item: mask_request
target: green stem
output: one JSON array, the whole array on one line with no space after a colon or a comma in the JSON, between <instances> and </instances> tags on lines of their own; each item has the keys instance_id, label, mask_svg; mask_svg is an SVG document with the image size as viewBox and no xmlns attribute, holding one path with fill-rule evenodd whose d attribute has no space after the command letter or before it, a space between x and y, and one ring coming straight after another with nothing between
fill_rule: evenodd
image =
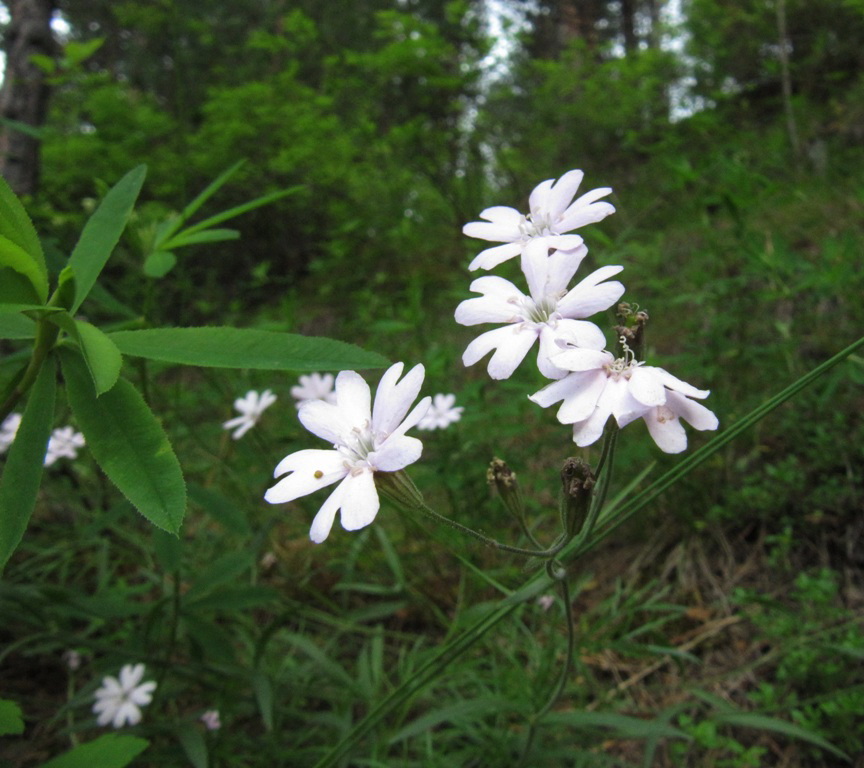
<instances>
[{"instance_id":1,"label":"green stem","mask_svg":"<svg viewBox=\"0 0 864 768\"><path fill-rule=\"evenodd\" d=\"M613 423L608 429L603 443L601 455L596 472L599 478L597 487L593 496L587 517L576 539L580 543L586 540L591 534L605 502L612 475L612 466L619 428Z\"/></svg>"},{"instance_id":2,"label":"green stem","mask_svg":"<svg viewBox=\"0 0 864 768\"><path fill-rule=\"evenodd\" d=\"M504 544L481 533L469 527L455 521L436 512L425 504L418 503L416 508L428 517L434 521L448 526L457 530L464 534L479 540L489 546L504 551L529 557L535 557L545 559L550 559L559 553L568 542L562 541L545 550L531 550Z\"/></svg>"},{"instance_id":3,"label":"green stem","mask_svg":"<svg viewBox=\"0 0 864 768\"><path fill-rule=\"evenodd\" d=\"M44 362L56 341L60 330L58 326L50 322L44 318L40 318L37 322L33 353L29 363L21 379L0 407L0 423L4 420L15 407L23 395L27 393L36 380Z\"/></svg>"}]
</instances>

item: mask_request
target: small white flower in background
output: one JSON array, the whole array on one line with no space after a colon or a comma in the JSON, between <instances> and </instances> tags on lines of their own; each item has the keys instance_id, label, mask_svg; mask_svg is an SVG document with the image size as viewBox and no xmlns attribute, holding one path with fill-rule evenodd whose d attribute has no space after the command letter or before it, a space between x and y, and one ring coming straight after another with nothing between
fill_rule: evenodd
<instances>
[{"instance_id":1,"label":"small white flower in background","mask_svg":"<svg viewBox=\"0 0 864 768\"><path fill-rule=\"evenodd\" d=\"M304 403L299 410L299 419L309 431L334 445L332 450L307 449L290 454L276 466L274 478L289 473L266 492L264 499L270 503L285 503L341 481L321 507L311 526L310 539L317 543L324 541L330 533L337 512L341 509L341 523L345 530L354 531L369 525L377 515L380 503L374 480L374 472L395 472L418 460L422 451L422 441L405 435L406 431L417 424L427 412L432 398L425 397L409 412L423 382L425 371L423 365L417 365L399 382L403 369L402 362L389 367L380 380L373 406L369 385L354 370L338 373L335 384L336 405L319 400Z\"/></svg>"},{"instance_id":2,"label":"small white flower in background","mask_svg":"<svg viewBox=\"0 0 864 768\"><path fill-rule=\"evenodd\" d=\"M614 417L621 428L640 417L644 420L653 439L660 449L668 453L679 453L686 449L687 439L681 419L687 420L696 430L715 430L719 423L713 412L690 398L705 399L710 393L706 390L700 390L678 379L661 368L646 366L629 355L616 359L610 352L585 349L569 349L554 357L555 364L571 372L564 378L548 385L529 398L545 408L563 399L557 415L560 422L573 425L574 442L581 447L591 445L599 438L610 415Z\"/></svg>"},{"instance_id":3,"label":"small white flower in background","mask_svg":"<svg viewBox=\"0 0 864 768\"><path fill-rule=\"evenodd\" d=\"M244 436L252 427L256 425L264 411L276 401L276 396L268 389L260 393L251 389L244 397L235 400L234 408L242 414L223 423L223 429L229 430L233 429L232 438L237 440Z\"/></svg>"},{"instance_id":4,"label":"small white flower in background","mask_svg":"<svg viewBox=\"0 0 864 768\"><path fill-rule=\"evenodd\" d=\"M207 730L212 731L219 730L221 727L220 715L218 710L206 710L200 717L200 719L204 724Z\"/></svg>"},{"instance_id":5,"label":"small white flower in background","mask_svg":"<svg viewBox=\"0 0 864 768\"><path fill-rule=\"evenodd\" d=\"M275 553L271 551L267 551L261 558L259 562L260 567L264 570L270 570L278 563L278 559Z\"/></svg>"},{"instance_id":6,"label":"small white flower in background","mask_svg":"<svg viewBox=\"0 0 864 768\"><path fill-rule=\"evenodd\" d=\"M582 170L573 170L566 173L556 182L552 179L544 181L533 190L529 199L530 214L524 215L512 207L496 206L481 211L480 217L486 221L471 222L463 226L463 233L468 236L504 244L486 249L476 256L469 266L470 271L479 268L490 269L507 260L521 254L526 244L537 238L544 238L549 248L567 250L575 248L583 242L581 236L564 234L585 225L598 222L616 211L609 202L596 202L612 192L611 188L598 188L579 197L575 202L571 202L584 176Z\"/></svg>"},{"instance_id":7,"label":"small white flower in background","mask_svg":"<svg viewBox=\"0 0 864 768\"><path fill-rule=\"evenodd\" d=\"M571 251L557 251L548 257L546 244L540 240L529 243L522 258L522 268L529 285L530 296L525 296L513 283L496 276L481 277L472 282L470 289L484 295L461 302L455 312L456 322L468 326L484 323L500 322L508 325L482 334L469 344L463 355L463 363L467 366L474 364L492 350L496 349L486 368L493 379L506 379L512 374L539 338L537 365L545 377L559 379L567 373L552 362L551 357L563 351L558 340L578 346L599 350L606 345L605 335L595 324L581 319L606 309L616 302L624 292L624 286L618 281L601 282L623 270L621 266L609 266L598 269L568 291L567 286L587 253L587 248L583 245Z\"/></svg>"},{"instance_id":8,"label":"small white flower in background","mask_svg":"<svg viewBox=\"0 0 864 768\"><path fill-rule=\"evenodd\" d=\"M16 412L12 412L5 418L0 426L0 454L5 453L14 441L22 418L21 414Z\"/></svg>"},{"instance_id":9,"label":"small white flower in background","mask_svg":"<svg viewBox=\"0 0 864 768\"><path fill-rule=\"evenodd\" d=\"M72 648L63 653L62 657L69 670L74 671L78 670L80 668L82 661L82 657L80 653Z\"/></svg>"},{"instance_id":10,"label":"small white flower in background","mask_svg":"<svg viewBox=\"0 0 864 768\"><path fill-rule=\"evenodd\" d=\"M91 710L98 715L97 723L101 726L111 723L114 728L119 728L127 724L136 726L142 719L141 708L151 702L156 683L152 681L141 683L145 670L145 664L126 664L121 669L119 679L109 675L103 678L101 687L95 691L96 702Z\"/></svg>"},{"instance_id":11,"label":"small white flower in background","mask_svg":"<svg viewBox=\"0 0 864 768\"><path fill-rule=\"evenodd\" d=\"M85 445L85 437L79 432L77 432L70 426L54 429L49 440L44 461L44 466L51 466L60 458L68 458L73 459L77 458L78 450Z\"/></svg>"},{"instance_id":12,"label":"small white flower in background","mask_svg":"<svg viewBox=\"0 0 864 768\"><path fill-rule=\"evenodd\" d=\"M432 399L432 403L426 414L417 424L418 429L425 430L445 429L451 424L460 420L464 407L455 405L455 394L435 394Z\"/></svg>"},{"instance_id":13,"label":"small white flower in background","mask_svg":"<svg viewBox=\"0 0 864 768\"><path fill-rule=\"evenodd\" d=\"M334 376L330 374L310 373L312 374L299 376L299 384L292 387L289 393L297 400L295 404L298 409L305 402L312 400L321 400L333 404L337 401L334 389Z\"/></svg>"},{"instance_id":14,"label":"small white flower in background","mask_svg":"<svg viewBox=\"0 0 864 768\"><path fill-rule=\"evenodd\" d=\"M537 604L544 612L549 610L555 601L555 597L552 595L542 595L537 598Z\"/></svg>"}]
</instances>

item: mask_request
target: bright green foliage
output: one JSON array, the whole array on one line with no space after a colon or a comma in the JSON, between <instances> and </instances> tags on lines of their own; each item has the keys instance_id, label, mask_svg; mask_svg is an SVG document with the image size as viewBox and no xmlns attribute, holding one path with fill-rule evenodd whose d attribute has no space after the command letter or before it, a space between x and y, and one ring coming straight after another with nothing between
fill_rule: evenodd
<instances>
[{"instance_id":1,"label":"bright green foliage","mask_svg":"<svg viewBox=\"0 0 864 768\"><path fill-rule=\"evenodd\" d=\"M167 328L115 332L108 337L124 354L173 363L207 367L240 368L302 372L339 369L345 367L357 369L384 367L387 363L383 356L367 352L353 345L333 340L260 330L219 327Z\"/></svg>"},{"instance_id":2,"label":"bright green foliage","mask_svg":"<svg viewBox=\"0 0 864 768\"><path fill-rule=\"evenodd\" d=\"M88 221L75 247L70 256L68 265L72 270L75 277L76 290L74 302L70 308L70 312L75 313L90 291L115 248L126 225L146 176L146 166L139 166L128 174L110 190Z\"/></svg>"},{"instance_id":3,"label":"bright green foliage","mask_svg":"<svg viewBox=\"0 0 864 768\"><path fill-rule=\"evenodd\" d=\"M0 699L0 735L18 735L24 732L24 724L20 707L13 701Z\"/></svg>"},{"instance_id":4,"label":"bright green foliage","mask_svg":"<svg viewBox=\"0 0 864 768\"><path fill-rule=\"evenodd\" d=\"M36 502L37 495L43 472L43 463L54 417L56 368L53 359L49 359L43 366L31 390L16 438L9 450L0 478L0 570L4 567L23 536Z\"/></svg>"},{"instance_id":5,"label":"bright green foliage","mask_svg":"<svg viewBox=\"0 0 864 768\"><path fill-rule=\"evenodd\" d=\"M65 753L42 764L41 768L92 768L96 766L103 768L123 768L131 763L136 757L147 749L149 742L139 737L119 734L106 734L90 742L80 745Z\"/></svg>"},{"instance_id":6,"label":"bright green foliage","mask_svg":"<svg viewBox=\"0 0 864 768\"><path fill-rule=\"evenodd\" d=\"M140 512L156 526L177 535L185 513L186 493L182 471L164 429L138 392L128 381L121 379L108 391L98 396L86 366L77 354L64 352L62 359L64 377L70 404L95 459L107 476Z\"/></svg>"}]
</instances>

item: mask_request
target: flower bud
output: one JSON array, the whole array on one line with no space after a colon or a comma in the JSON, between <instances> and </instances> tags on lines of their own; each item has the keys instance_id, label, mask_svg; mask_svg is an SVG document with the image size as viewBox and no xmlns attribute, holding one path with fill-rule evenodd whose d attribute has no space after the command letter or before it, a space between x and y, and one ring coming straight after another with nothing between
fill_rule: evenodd
<instances>
[{"instance_id":1,"label":"flower bud","mask_svg":"<svg viewBox=\"0 0 864 768\"><path fill-rule=\"evenodd\" d=\"M518 521L522 521L524 517L524 504L522 495L516 475L503 460L494 457L487 470L487 483L496 488L506 508Z\"/></svg>"},{"instance_id":2,"label":"flower bud","mask_svg":"<svg viewBox=\"0 0 864 768\"><path fill-rule=\"evenodd\" d=\"M419 490L404 470L399 470L395 472L375 472L374 477L376 489L387 499L408 510L412 510L425 506L423 497Z\"/></svg>"},{"instance_id":3,"label":"flower bud","mask_svg":"<svg viewBox=\"0 0 864 768\"><path fill-rule=\"evenodd\" d=\"M595 481L595 476L589 464L581 459L571 457L566 460L561 470L562 488L561 516L563 529L568 539L573 538L580 530L587 516L592 498Z\"/></svg>"}]
</instances>

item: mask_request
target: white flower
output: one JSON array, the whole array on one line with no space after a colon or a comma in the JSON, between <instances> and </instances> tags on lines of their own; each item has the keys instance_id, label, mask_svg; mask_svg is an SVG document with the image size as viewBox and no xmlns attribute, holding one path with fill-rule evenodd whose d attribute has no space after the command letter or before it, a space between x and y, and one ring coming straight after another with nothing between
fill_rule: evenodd
<instances>
[{"instance_id":1,"label":"white flower","mask_svg":"<svg viewBox=\"0 0 864 768\"><path fill-rule=\"evenodd\" d=\"M476 256L469 266L472 271L478 268L490 269L505 261L522 253L526 244L536 238L545 238L549 248L569 250L582 244L581 236L564 234L585 225L598 222L616 211L609 202L596 202L612 192L611 188L600 188L590 191L571 203L584 175L581 170L573 170L566 173L555 183L553 179L546 180L535 188L529 198L530 213L526 216L511 207L496 206L482 210L480 217L487 220L465 224L462 231L467 236L505 244L486 249Z\"/></svg>"},{"instance_id":2,"label":"white flower","mask_svg":"<svg viewBox=\"0 0 864 768\"><path fill-rule=\"evenodd\" d=\"M96 701L91 711L98 714L97 725L104 726L110 722L114 728L119 728L126 724L135 725L141 721L142 716L140 708L151 702L156 683L151 681L140 683L145 671L145 664L127 665L122 666L119 680L111 675L103 678L101 687L95 691Z\"/></svg>"},{"instance_id":3,"label":"white flower","mask_svg":"<svg viewBox=\"0 0 864 768\"><path fill-rule=\"evenodd\" d=\"M309 431L333 444L333 450L306 449L290 454L275 467L274 478L289 473L265 493L265 500L271 503L289 502L337 482L341 481L321 507L312 524L309 537L316 543L324 541L329 534L337 512L341 509L341 524L346 530L353 531L369 525L377 514L380 504L374 481L374 472L395 472L416 461L422 453L422 443L418 439L405 436L405 432L419 422L429 408L431 398L425 397L408 413L419 392L425 373L423 365L417 365L398 383L404 364L398 363L389 368L382 377L372 407L370 387L355 371L342 371L336 378L336 405L317 399L303 404L299 410L299 419Z\"/></svg>"},{"instance_id":4,"label":"white flower","mask_svg":"<svg viewBox=\"0 0 864 768\"><path fill-rule=\"evenodd\" d=\"M223 423L223 429L229 430L233 428L232 439L237 440L244 436L258 421L265 410L275 402L277 398L268 388L260 394L254 390L248 391L244 397L235 400L234 408L242 414Z\"/></svg>"},{"instance_id":5,"label":"white flower","mask_svg":"<svg viewBox=\"0 0 864 768\"><path fill-rule=\"evenodd\" d=\"M563 400L557 416L562 423L573 424L574 441L580 446L591 445L599 438L610 415L614 416L619 426L623 427L638 418L644 419L654 442L666 453L678 453L686 449L687 439L681 420L685 420L698 430L712 430L717 428L718 420L710 410L689 398L705 399L710 391L700 390L678 379L661 368L650 367L626 357L615 359L610 352L585 349L569 349L554 357L556 365L571 371L565 378L550 384L529 398L544 408Z\"/></svg>"},{"instance_id":6,"label":"white flower","mask_svg":"<svg viewBox=\"0 0 864 768\"><path fill-rule=\"evenodd\" d=\"M506 379L511 375L539 337L537 364L541 372L548 378L561 378L567 373L549 359L562 351L558 341L598 350L606 346L604 334L595 324L575 318L584 318L606 309L616 302L624 292L624 286L619 281L601 282L623 270L621 266L609 266L598 269L568 291L567 286L588 251L584 244L571 251L557 251L548 257L546 244L539 239L529 244L522 258L522 268L529 285L530 296L526 296L510 282L497 276L481 277L472 282L470 289L484 295L463 301L455 311L456 322L467 326L498 321L508 325L482 334L469 344L462 357L465 366L474 364L493 349L497 350L490 359L487 369L492 379Z\"/></svg>"},{"instance_id":7,"label":"white flower","mask_svg":"<svg viewBox=\"0 0 864 768\"><path fill-rule=\"evenodd\" d=\"M77 650L69 649L64 652L62 656L69 670L74 671L80 668L82 661L82 656Z\"/></svg>"},{"instance_id":8,"label":"white flower","mask_svg":"<svg viewBox=\"0 0 864 768\"><path fill-rule=\"evenodd\" d=\"M76 432L70 425L65 427L54 429L49 440L44 461L44 466L51 466L60 458L68 458L73 459L77 457L79 449L85 445L85 438L80 432Z\"/></svg>"},{"instance_id":9,"label":"white flower","mask_svg":"<svg viewBox=\"0 0 864 768\"><path fill-rule=\"evenodd\" d=\"M292 387L290 393L297 401L295 405L298 409L304 402L317 399L333 404L335 403L334 376L330 374L310 373L312 374L299 376L299 384Z\"/></svg>"},{"instance_id":10,"label":"white flower","mask_svg":"<svg viewBox=\"0 0 864 768\"><path fill-rule=\"evenodd\" d=\"M541 607L544 612L549 610L555 602L555 598L554 595L548 594L539 596L536 601L537 605Z\"/></svg>"},{"instance_id":11,"label":"white flower","mask_svg":"<svg viewBox=\"0 0 864 768\"><path fill-rule=\"evenodd\" d=\"M219 711L214 709L205 711L200 717L200 719L204 724L207 730L212 731L219 730L221 727L221 723Z\"/></svg>"},{"instance_id":12,"label":"white flower","mask_svg":"<svg viewBox=\"0 0 864 768\"><path fill-rule=\"evenodd\" d=\"M16 412L12 412L5 418L0 426L0 454L5 453L14 441L22 418L21 414Z\"/></svg>"},{"instance_id":13,"label":"white flower","mask_svg":"<svg viewBox=\"0 0 864 768\"><path fill-rule=\"evenodd\" d=\"M432 399L432 403L426 414L417 424L417 429L426 430L445 429L451 424L460 420L464 408L460 406L455 406L455 394L436 394Z\"/></svg>"}]
</instances>

